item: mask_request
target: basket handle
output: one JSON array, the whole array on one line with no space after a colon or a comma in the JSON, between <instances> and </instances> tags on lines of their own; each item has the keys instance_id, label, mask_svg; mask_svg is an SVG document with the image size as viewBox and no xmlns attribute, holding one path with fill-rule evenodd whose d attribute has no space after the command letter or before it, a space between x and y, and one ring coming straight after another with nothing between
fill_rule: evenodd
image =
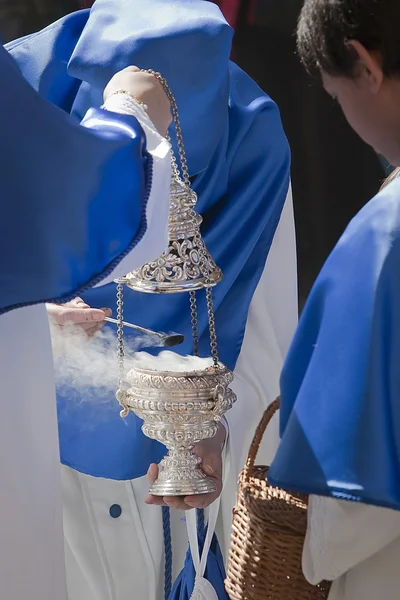
<instances>
[{"instance_id":1,"label":"basket handle","mask_svg":"<svg viewBox=\"0 0 400 600\"><path fill-rule=\"evenodd\" d=\"M244 471L244 476L246 481L248 481L249 475L254 466L255 460L257 456L261 442L267 427L275 414L279 410L280 406L280 397L277 397L268 407L265 411L261 420L255 432L249 451Z\"/></svg>"}]
</instances>

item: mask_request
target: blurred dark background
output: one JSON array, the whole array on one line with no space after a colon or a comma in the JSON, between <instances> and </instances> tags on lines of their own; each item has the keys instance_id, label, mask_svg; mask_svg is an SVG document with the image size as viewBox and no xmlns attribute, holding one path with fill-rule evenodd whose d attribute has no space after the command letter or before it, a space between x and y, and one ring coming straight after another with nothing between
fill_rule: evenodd
<instances>
[{"instance_id":1,"label":"blurred dark background","mask_svg":"<svg viewBox=\"0 0 400 600\"><path fill-rule=\"evenodd\" d=\"M373 151L357 138L345 121L338 106L325 94L317 82L308 77L299 62L296 52L294 32L303 0L215 0L236 30L233 57L279 105L283 122L292 150L292 179L296 221L299 273L299 300L302 305L321 266L349 221L365 202L376 193L386 173L386 168ZM67 13L91 5L91 0L0 0L0 34L4 42L38 30Z\"/></svg>"},{"instance_id":2,"label":"blurred dark background","mask_svg":"<svg viewBox=\"0 0 400 600\"><path fill-rule=\"evenodd\" d=\"M82 7L83 3L79 0L0 0L0 33L3 43L38 30L68 13L77 10Z\"/></svg>"}]
</instances>

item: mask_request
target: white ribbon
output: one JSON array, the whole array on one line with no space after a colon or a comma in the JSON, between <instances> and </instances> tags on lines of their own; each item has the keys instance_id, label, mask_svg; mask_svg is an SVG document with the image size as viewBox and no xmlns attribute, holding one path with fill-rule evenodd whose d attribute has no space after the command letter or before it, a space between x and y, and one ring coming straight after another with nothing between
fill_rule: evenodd
<instances>
[{"instance_id":1,"label":"white ribbon","mask_svg":"<svg viewBox=\"0 0 400 600\"><path fill-rule=\"evenodd\" d=\"M220 503L220 496L209 508L207 532L201 557L200 557L198 536L197 533L196 510L188 511L186 515L186 521L190 548L193 562L196 574L194 589L192 594L190 600L219 600L214 588L208 580L204 578L205 571L210 548L216 525Z\"/></svg>"}]
</instances>

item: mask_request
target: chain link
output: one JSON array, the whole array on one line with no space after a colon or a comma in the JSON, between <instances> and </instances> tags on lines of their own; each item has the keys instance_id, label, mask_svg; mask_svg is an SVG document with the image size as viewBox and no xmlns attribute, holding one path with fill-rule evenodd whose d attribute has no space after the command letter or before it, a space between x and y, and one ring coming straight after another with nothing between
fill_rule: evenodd
<instances>
[{"instance_id":1,"label":"chain link","mask_svg":"<svg viewBox=\"0 0 400 600\"><path fill-rule=\"evenodd\" d=\"M124 379L124 337L123 314L123 284L118 282L117 287L117 322L118 320L117 329L117 341L118 363L118 374L119 384L121 385Z\"/></svg>"},{"instance_id":2,"label":"chain link","mask_svg":"<svg viewBox=\"0 0 400 600\"><path fill-rule=\"evenodd\" d=\"M174 96L165 78L159 73L150 69L144 71L154 76L162 86L170 102L176 136L182 176L179 171L177 160L172 150L171 151L172 170L174 175L178 180L183 182L187 188L189 193L193 193L190 186L190 180L184 145L182 132L177 104ZM215 367L219 364L218 353L217 338L216 334L212 292L211 288L207 286L206 291L207 308L209 325L211 350ZM194 354L197 356L199 352L199 338L198 321L197 300L195 291L190 291L190 304ZM208 262L204 243L199 231L195 239L198 245L200 268L206 284L210 282L210 266ZM190 216L196 220L197 214L192 208Z\"/></svg>"},{"instance_id":3,"label":"chain link","mask_svg":"<svg viewBox=\"0 0 400 600\"><path fill-rule=\"evenodd\" d=\"M213 304L212 288L206 288L206 296L208 316L210 336L211 353L213 358L214 366L218 368L219 361L217 339L215 323L215 316Z\"/></svg>"},{"instance_id":4,"label":"chain link","mask_svg":"<svg viewBox=\"0 0 400 600\"><path fill-rule=\"evenodd\" d=\"M193 346L193 352L195 356L199 356L199 338L198 321L197 300L196 291L192 290L190 293L190 299L191 321L192 326Z\"/></svg>"},{"instance_id":5,"label":"chain link","mask_svg":"<svg viewBox=\"0 0 400 600\"><path fill-rule=\"evenodd\" d=\"M152 70L145 70L144 72L151 74L157 79L162 86L170 102L176 135L179 155L183 180L186 186L190 189L190 180L183 140L182 132L179 115L177 104L174 96L165 78L159 73ZM173 151L171 155L172 165L172 169L175 175L180 179L180 176L176 158Z\"/></svg>"}]
</instances>

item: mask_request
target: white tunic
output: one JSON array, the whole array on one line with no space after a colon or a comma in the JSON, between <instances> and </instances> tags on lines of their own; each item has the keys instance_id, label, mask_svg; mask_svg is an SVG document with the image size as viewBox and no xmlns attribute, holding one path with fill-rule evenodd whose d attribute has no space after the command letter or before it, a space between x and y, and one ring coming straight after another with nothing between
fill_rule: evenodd
<instances>
[{"instance_id":1,"label":"white tunic","mask_svg":"<svg viewBox=\"0 0 400 600\"><path fill-rule=\"evenodd\" d=\"M55 391L51 342L45 306L35 306L12 311L0 317L0 378L2 389L1 398L0 442L0 600L66 600L63 546L61 486ZM148 229L138 247L131 252L104 283L121 276L162 252L166 245L169 198L170 163L168 146L156 150L152 193L146 210Z\"/></svg>"},{"instance_id":2,"label":"white tunic","mask_svg":"<svg viewBox=\"0 0 400 600\"><path fill-rule=\"evenodd\" d=\"M398 600L400 596L400 512L367 505L314 496L310 498L308 531L303 552L303 568L305 576L311 583L316 584L325 579L333 582L328 600Z\"/></svg>"},{"instance_id":3,"label":"white tunic","mask_svg":"<svg viewBox=\"0 0 400 600\"><path fill-rule=\"evenodd\" d=\"M82 474L63 466L64 522L68 596L68 600L162 600L164 596L164 547L161 508L144 504L149 484L145 477L131 481L117 481L95 478ZM217 530L222 549L226 553L228 547L238 473L243 467L255 429L266 407L279 393L279 377L283 362L297 322L297 287L295 241L292 200L289 194L263 273L250 305L243 344L235 371L234 389L238 396L238 401L227 416L230 430L219 521ZM184 513L171 510L171 520L174 578L182 567L188 544ZM271 426L260 454L260 462L272 461L279 439L277 418ZM110 517L110 508L118 504L120 516L115 518Z\"/></svg>"}]
</instances>

